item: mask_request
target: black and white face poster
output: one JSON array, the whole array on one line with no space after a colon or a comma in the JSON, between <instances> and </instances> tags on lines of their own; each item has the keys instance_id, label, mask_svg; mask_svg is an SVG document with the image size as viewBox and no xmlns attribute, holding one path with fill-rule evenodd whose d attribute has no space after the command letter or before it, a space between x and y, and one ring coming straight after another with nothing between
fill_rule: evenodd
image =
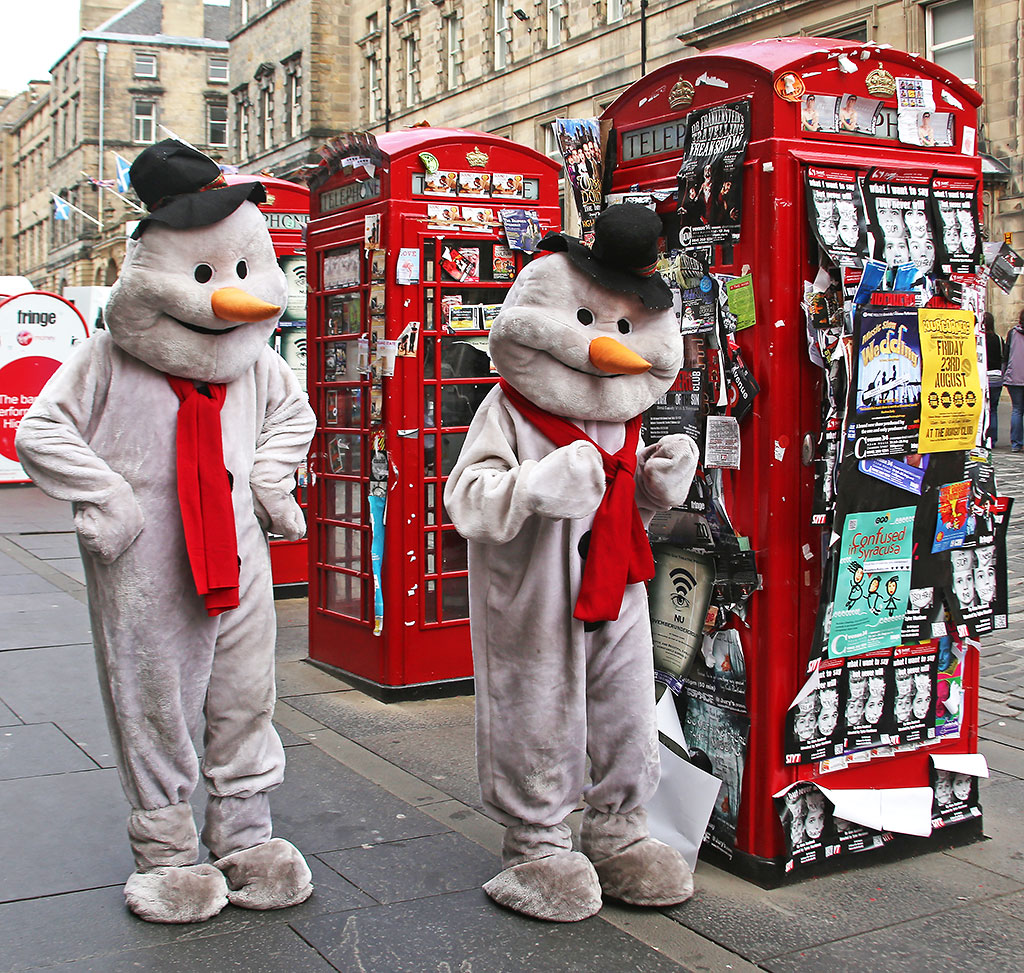
<instances>
[{"instance_id":1,"label":"black and white face poster","mask_svg":"<svg viewBox=\"0 0 1024 973\"><path fill-rule=\"evenodd\" d=\"M895 743L915 743L935 736L935 709L937 669L937 643L927 643L922 645L900 647L893 650L893 673L894 697L893 702Z\"/></svg>"},{"instance_id":2,"label":"black and white face poster","mask_svg":"<svg viewBox=\"0 0 1024 973\"><path fill-rule=\"evenodd\" d=\"M868 250L866 220L856 170L850 169L809 167L805 171L808 220L819 244L836 266L861 266Z\"/></svg>"},{"instance_id":3,"label":"black and white face poster","mask_svg":"<svg viewBox=\"0 0 1024 973\"><path fill-rule=\"evenodd\" d=\"M899 171L876 168L870 172L864 181L863 191L869 226L874 242L873 256L893 267L912 261L921 273L931 273L935 263L935 245L930 216L931 208L930 196L931 170Z\"/></svg>"},{"instance_id":4,"label":"black and white face poster","mask_svg":"<svg viewBox=\"0 0 1024 973\"><path fill-rule=\"evenodd\" d=\"M847 689L845 710L846 738L846 750L853 751L890 743L893 732L893 713L891 705L893 694L892 650L885 649L880 651L846 658Z\"/></svg>"},{"instance_id":5,"label":"black and white face poster","mask_svg":"<svg viewBox=\"0 0 1024 973\"><path fill-rule=\"evenodd\" d=\"M981 260L982 242L978 213L978 181L974 179L937 176L932 179L932 200L935 217L937 262L944 273L973 274Z\"/></svg>"},{"instance_id":6,"label":"black and white face poster","mask_svg":"<svg viewBox=\"0 0 1024 973\"><path fill-rule=\"evenodd\" d=\"M680 244L687 249L739 241L742 206L743 164L750 135L750 102L745 100L730 104L692 111L686 118L683 162L678 175L678 190L680 225Z\"/></svg>"},{"instance_id":7,"label":"black and white face poster","mask_svg":"<svg viewBox=\"0 0 1024 973\"><path fill-rule=\"evenodd\" d=\"M785 758L787 764L800 764L822 761L841 754L845 746L845 723L842 717L845 709L847 684L844 675L845 660L840 658L821 660L816 671L802 688L787 711L785 729Z\"/></svg>"}]
</instances>

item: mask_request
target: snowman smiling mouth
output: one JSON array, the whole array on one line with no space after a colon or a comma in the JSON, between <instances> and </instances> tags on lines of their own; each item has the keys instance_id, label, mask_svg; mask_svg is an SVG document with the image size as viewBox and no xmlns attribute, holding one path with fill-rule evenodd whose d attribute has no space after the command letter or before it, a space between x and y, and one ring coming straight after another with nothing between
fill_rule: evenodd
<instances>
[{"instance_id":1,"label":"snowman smiling mouth","mask_svg":"<svg viewBox=\"0 0 1024 973\"><path fill-rule=\"evenodd\" d=\"M184 321L171 315L166 315L185 328L196 333L215 336L228 334L236 330L243 324L265 320L281 312L281 306L268 303L239 288L233 287L221 287L212 293L210 299L211 309L216 318L226 321L239 322L229 327L218 329L205 327Z\"/></svg>"}]
</instances>

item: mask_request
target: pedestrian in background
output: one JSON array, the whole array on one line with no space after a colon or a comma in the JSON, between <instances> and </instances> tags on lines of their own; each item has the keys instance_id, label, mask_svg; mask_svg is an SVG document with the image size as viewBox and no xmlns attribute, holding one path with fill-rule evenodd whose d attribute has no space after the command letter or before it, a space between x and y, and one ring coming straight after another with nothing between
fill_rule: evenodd
<instances>
[{"instance_id":1,"label":"pedestrian in background","mask_svg":"<svg viewBox=\"0 0 1024 973\"><path fill-rule=\"evenodd\" d=\"M1017 324L1008 333L1005 351L1005 362L1002 375L1002 384L1007 388L1012 405L1010 436L1012 452L1019 453L1024 449L1024 310L1021 310Z\"/></svg>"},{"instance_id":2,"label":"pedestrian in background","mask_svg":"<svg viewBox=\"0 0 1024 973\"><path fill-rule=\"evenodd\" d=\"M989 409L987 435L994 447L998 440L998 406L1003 384L1002 374L1004 363L1004 342L995 330L993 313L986 311L983 316L983 320L986 338L986 347L989 393Z\"/></svg>"}]
</instances>

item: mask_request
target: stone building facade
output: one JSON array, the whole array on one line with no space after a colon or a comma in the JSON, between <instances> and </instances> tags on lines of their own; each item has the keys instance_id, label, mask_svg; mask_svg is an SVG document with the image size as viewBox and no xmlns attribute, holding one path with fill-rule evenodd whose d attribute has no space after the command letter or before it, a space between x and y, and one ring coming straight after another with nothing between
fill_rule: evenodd
<instances>
[{"instance_id":1,"label":"stone building facade","mask_svg":"<svg viewBox=\"0 0 1024 973\"><path fill-rule=\"evenodd\" d=\"M320 160L315 150L328 138L354 125L353 97L348 66L351 48L349 5L325 0L234 0L231 9L230 45L231 89L230 122L232 152L248 172L269 171L283 179Z\"/></svg>"},{"instance_id":2,"label":"stone building facade","mask_svg":"<svg viewBox=\"0 0 1024 973\"><path fill-rule=\"evenodd\" d=\"M117 276L125 253L126 225L139 214L97 183L115 178L114 152L130 162L144 146L167 136L162 126L218 158L228 148L228 7L195 0L137 0L129 4L107 0L82 0L80 19L82 31L76 43L51 67L45 102L8 131L4 153L5 185L20 185L21 191L1 197L4 265L15 263L36 287L60 293L65 286L109 285ZM53 219L52 192L73 205L69 220ZM21 152L17 140L28 150L30 128L32 143L46 142L45 150Z\"/></svg>"}]
</instances>

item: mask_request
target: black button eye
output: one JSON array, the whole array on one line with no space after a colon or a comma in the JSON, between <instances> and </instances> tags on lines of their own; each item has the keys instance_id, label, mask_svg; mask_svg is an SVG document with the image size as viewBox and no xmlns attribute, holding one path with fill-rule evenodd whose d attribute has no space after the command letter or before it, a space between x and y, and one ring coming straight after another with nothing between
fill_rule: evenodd
<instances>
[{"instance_id":1,"label":"black button eye","mask_svg":"<svg viewBox=\"0 0 1024 973\"><path fill-rule=\"evenodd\" d=\"M245 260L240 260L236 266L236 273L239 278L243 279L247 276L248 270L247 264Z\"/></svg>"},{"instance_id":2,"label":"black button eye","mask_svg":"<svg viewBox=\"0 0 1024 973\"><path fill-rule=\"evenodd\" d=\"M629 334L632 330L632 324L628 319L622 318L618 320L617 325L618 329L621 334Z\"/></svg>"},{"instance_id":3,"label":"black button eye","mask_svg":"<svg viewBox=\"0 0 1024 973\"><path fill-rule=\"evenodd\" d=\"M581 324L588 325L594 322L594 315L588 308L579 308L576 315L578 320Z\"/></svg>"},{"instance_id":4,"label":"black button eye","mask_svg":"<svg viewBox=\"0 0 1024 973\"><path fill-rule=\"evenodd\" d=\"M193 274L196 281L200 283L207 283L212 279L213 273L213 269L209 264L201 263L194 268Z\"/></svg>"}]
</instances>

